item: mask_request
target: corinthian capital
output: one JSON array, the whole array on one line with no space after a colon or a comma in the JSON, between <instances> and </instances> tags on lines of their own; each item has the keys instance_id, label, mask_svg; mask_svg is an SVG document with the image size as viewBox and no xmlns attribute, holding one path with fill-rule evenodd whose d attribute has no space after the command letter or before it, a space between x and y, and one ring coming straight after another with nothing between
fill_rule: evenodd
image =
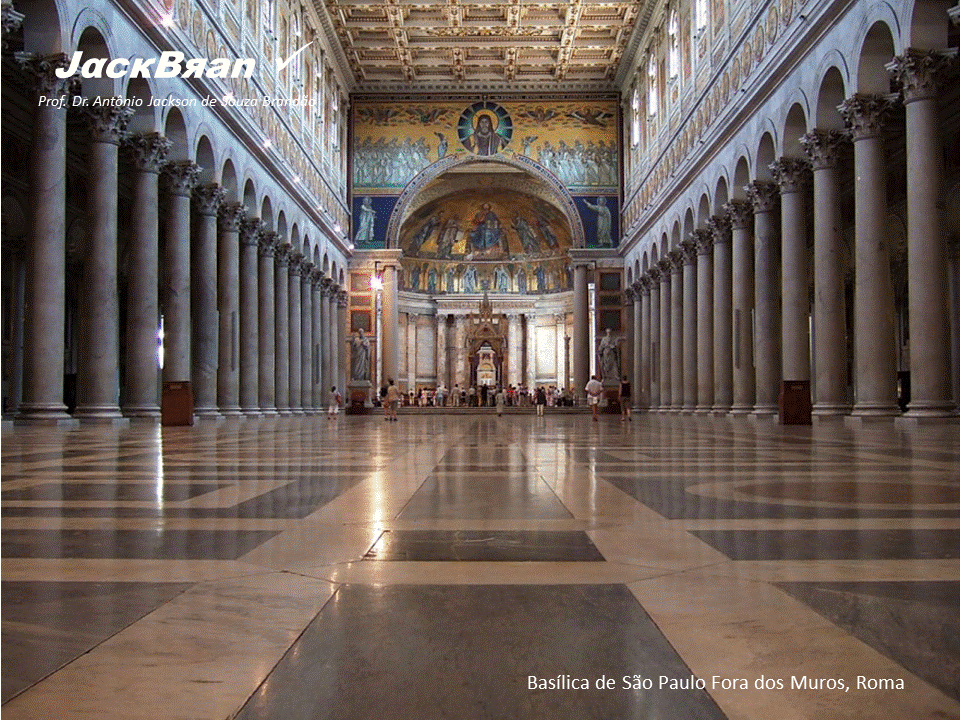
<instances>
[{"instance_id":1,"label":"corinthian capital","mask_svg":"<svg viewBox=\"0 0 960 720\"><path fill-rule=\"evenodd\" d=\"M885 68L899 81L903 89L904 102L908 103L919 100L936 98L942 82L956 57L956 50L948 51L907 49L903 55L895 57Z\"/></svg>"},{"instance_id":2,"label":"corinthian capital","mask_svg":"<svg viewBox=\"0 0 960 720\"><path fill-rule=\"evenodd\" d=\"M134 113L134 109L129 107L101 106L103 107L80 107L80 116L87 126L91 141L95 143L107 143L117 145L124 139L126 127Z\"/></svg>"},{"instance_id":3,"label":"corinthian capital","mask_svg":"<svg viewBox=\"0 0 960 720\"><path fill-rule=\"evenodd\" d=\"M731 242L731 229L732 225L730 217L726 214L709 217L707 221L707 226L713 236L713 240L714 244L725 244Z\"/></svg>"},{"instance_id":4,"label":"corinthian capital","mask_svg":"<svg viewBox=\"0 0 960 720\"><path fill-rule=\"evenodd\" d=\"M188 160L166 163L161 170L167 192L172 195L189 197L201 173L200 167L194 162Z\"/></svg>"},{"instance_id":5,"label":"corinthian capital","mask_svg":"<svg viewBox=\"0 0 960 720\"><path fill-rule=\"evenodd\" d=\"M172 145L172 141L159 133L142 133L128 136L124 142L124 147L134 163L136 169L141 172L159 173L168 152Z\"/></svg>"},{"instance_id":6,"label":"corinthian capital","mask_svg":"<svg viewBox=\"0 0 960 720\"><path fill-rule=\"evenodd\" d=\"M744 189L753 207L753 213L760 213L771 212L777 209L779 197L779 190L778 186L775 182L767 180L754 180L746 186Z\"/></svg>"},{"instance_id":7,"label":"corinthian capital","mask_svg":"<svg viewBox=\"0 0 960 720\"><path fill-rule=\"evenodd\" d=\"M825 130L815 129L800 138L801 145L811 161L814 170L833 168L837 166L849 139L849 134L842 130Z\"/></svg>"},{"instance_id":8,"label":"corinthian capital","mask_svg":"<svg viewBox=\"0 0 960 720\"><path fill-rule=\"evenodd\" d=\"M782 157L770 164L769 168L775 180L779 185L781 194L801 192L809 181L811 174L811 166L809 161L800 158Z\"/></svg>"},{"instance_id":9,"label":"corinthian capital","mask_svg":"<svg viewBox=\"0 0 960 720\"><path fill-rule=\"evenodd\" d=\"M71 65L66 53L60 53L44 56L34 53L20 52L15 55L16 61L34 82L38 96L47 97L59 97L77 93L79 89L80 78L76 75L66 78L59 78L54 71L65 69Z\"/></svg>"},{"instance_id":10,"label":"corinthian capital","mask_svg":"<svg viewBox=\"0 0 960 720\"><path fill-rule=\"evenodd\" d=\"M245 208L241 203L237 202L223 203L219 208L218 212L219 224L221 229L226 232L238 232L245 213Z\"/></svg>"},{"instance_id":11,"label":"corinthian capital","mask_svg":"<svg viewBox=\"0 0 960 720\"><path fill-rule=\"evenodd\" d=\"M207 183L194 188L193 195L194 201L199 214L205 216L216 216L220 206L223 202L226 193L225 189L216 183Z\"/></svg>"},{"instance_id":12,"label":"corinthian capital","mask_svg":"<svg viewBox=\"0 0 960 720\"><path fill-rule=\"evenodd\" d=\"M263 223L259 218L253 217L244 217L241 221L239 230L240 234L240 242L242 246L258 246L263 228Z\"/></svg>"},{"instance_id":13,"label":"corinthian capital","mask_svg":"<svg viewBox=\"0 0 960 720\"><path fill-rule=\"evenodd\" d=\"M7 50L7 36L17 31L21 26L24 19L24 15L16 11L13 7L12 2L5 0L2 4L2 34L3 38L2 45L3 49Z\"/></svg>"},{"instance_id":14,"label":"corinthian capital","mask_svg":"<svg viewBox=\"0 0 960 720\"><path fill-rule=\"evenodd\" d=\"M875 94L864 94L856 93L839 105L838 110L851 130L853 141L876 137L882 137L884 126L892 108L893 103L891 96Z\"/></svg>"},{"instance_id":15,"label":"corinthian capital","mask_svg":"<svg viewBox=\"0 0 960 720\"><path fill-rule=\"evenodd\" d=\"M263 230L259 235L258 244L259 255L263 257L272 257L275 255L278 236L276 232Z\"/></svg>"},{"instance_id":16,"label":"corinthian capital","mask_svg":"<svg viewBox=\"0 0 960 720\"><path fill-rule=\"evenodd\" d=\"M661 272L659 268L655 266L648 270L649 285L649 289L651 289L659 286L661 278Z\"/></svg>"},{"instance_id":17,"label":"corinthian capital","mask_svg":"<svg viewBox=\"0 0 960 720\"><path fill-rule=\"evenodd\" d=\"M749 228L752 220L753 212L751 203L743 200L732 200L724 205L724 209L730 219L732 229L742 229Z\"/></svg>"},{"instance_id":18,"label":"corinthian capital","mask_svg":"<svg viewBox=\"0 0 960 720\"><path fill-rule=\"evenodd\" d=\"M697 229L691 232L691 240L698 255L711 255L714 243L713 233L707 229Z\"/></svg>"}]
</instances>

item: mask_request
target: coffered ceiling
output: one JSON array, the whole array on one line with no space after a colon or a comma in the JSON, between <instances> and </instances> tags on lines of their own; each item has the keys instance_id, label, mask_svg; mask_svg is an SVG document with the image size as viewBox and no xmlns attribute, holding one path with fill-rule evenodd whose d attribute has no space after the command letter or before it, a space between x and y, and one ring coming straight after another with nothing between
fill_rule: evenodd
<instances>
[{"instance_id":1,"label":"coffered ceiling","mask_svg":"<svg viewBox=\"0 0 960 720\"><path fill-rule=\"evenodd\" d=\"M537 2L533 0L434 0L315 0L318 10L330 23L354 75L355 91L395 92L518 91L612 91L619 64L631 51L631 41L638 21L644 22L653 4L642 0L572 0L568 2Z\"/></svg>"}]
</instances>

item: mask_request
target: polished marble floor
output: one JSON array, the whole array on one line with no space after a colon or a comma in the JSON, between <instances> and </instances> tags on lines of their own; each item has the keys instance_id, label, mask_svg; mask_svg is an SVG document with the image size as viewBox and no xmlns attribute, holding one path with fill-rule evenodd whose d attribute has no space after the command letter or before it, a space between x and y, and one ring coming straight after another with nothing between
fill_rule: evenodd
<instances>
[{"instance_id":1,"label":"polished marble floor","mask_svg":"<svg viewBox=\"0 0 960 720\"><path fill-rule=\"evenodd\" d=\"M791 720L960 718L960 425L783 427L740 420L641 414L632 422L570 414L405 415L389 424L378 416L209 421L188 429L150 426L4 429L2 437L2 709L3 719L244 720L549 718L577 720L626 718Z\"/></svg>"}]
</instances>

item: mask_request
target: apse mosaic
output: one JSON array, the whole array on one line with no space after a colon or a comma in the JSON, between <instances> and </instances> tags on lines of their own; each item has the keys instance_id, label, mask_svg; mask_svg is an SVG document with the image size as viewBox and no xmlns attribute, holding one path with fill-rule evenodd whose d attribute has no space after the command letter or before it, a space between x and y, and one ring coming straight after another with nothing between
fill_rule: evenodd
<instances>
[{"instance_id":1,"label":"apse mosaic","mask_svg":"<svg viewBox=\"0 0 960 720\"><path fill-rule=\"evenodd\" d=\"M400 247L403 251L401 288L430 294L449 293L547 293L570 289L571 281L566 254L572 243L567 221L559 209L535 196L495 189L478 189L434 200L414 212L401 229Z\"/></svg>"}]
</instances>

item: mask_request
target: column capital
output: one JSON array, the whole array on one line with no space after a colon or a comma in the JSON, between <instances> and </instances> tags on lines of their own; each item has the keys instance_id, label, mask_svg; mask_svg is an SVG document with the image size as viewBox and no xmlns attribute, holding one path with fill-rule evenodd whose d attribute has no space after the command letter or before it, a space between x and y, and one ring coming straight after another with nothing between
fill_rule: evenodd
<instances>
[{"instance_id":1,"label":"column capital","mask_svg":"<svg viewBox=\"0 0 960 720\"><path fill-rule=\"evenodd\" d=\"M731 242L731 233L732 223L728 214L711 216L707 221L707 226L713 237L713 244L725 244Z\"/></svg>"},{"instance_id":2,"label":"column capital","mask_svg":"<svg viewBox=\"0 0 960 720\"><path fill-rule=\"evenodd\" d=\"M218 210L219 227L226 232L238 232L245 215L245 207L239 202L223 203Z\"/></svg>"},{"instance_id":3,"label":"column capital","mask_svg":"<svg viewBox=\"0 0 960 720\"><path fill-rule=\"evenodd\" d=\"M134 113L134 109L130 107L108 105L97 107L80 107L78 114L81 122L85 123L91 142L119 145L125 137L125 130Z\"/></svg>"},{"instance_id":4,"label":"column capital","mask_svg":"<svg viewBox=\"0 0 960 720\"><path fill-rule=\"evenodd\" d=\"M838 106L838 110L849 127L854 141L870 138L882 137L884 126L892 109L894 96L888 95L857 93L845 100Z\"/></svg>"},{"instance_id":5,"label":"column capital","mask_svg":"<svg viewBox=\"0 0 960 720\"><path fill-rule=\"evenodd\" d=\"M761 180L757 179L746 185L744 189L752 205L754 214L773 212L778 207L779 193L779 189L777 183L771 180Z\"/></svg>"},{"instance_id":6,"label":"column capital","mask_svg":"<svg viewBox=\"0 0 960 720\"><path fill-rule=\"evenodd\" d=\"M159 133L153 132L128 135L125 139L123 145L128 155L132 160L136 169L141 172L159 173L169 151L173 144L171 140Z\"/></svg>"},{"instance_id":7,"label":"column capital","mask_svg":"<svg viewBox=\"0 0 960 720\"><path fill-rule=\"evenodd\" d=\"M165 184L166 191L172 195L189 197L201 173L201 169L196 163L187 160L183 161L168 162L162 166L161 171Z\"/></svg>"},{"instance_id":8,"label":"column capital","mask_svg":"<svg viewBox=\"0 0 960 720\"><path fill-rule=\"evenodd\" d=\"M902 86L904 102L908 104L918 100L935 99L946 75L956 55L956 48L947 51L937 50L921 50L909 48L901 55L896 57L886 65L887 69Z\"/></svg>"},{"instance_id":9,"label":"column capital","mask_svg":"<svg viewBox=\"0 0 960 720\"><path fill-rule=\"evenodd\" d=\"M801 158L787 157L781 157L768 166L774 179L779 185L781 195L789 193L801 192L809 181L811 176L811 165L809 161Z\"/></svg>"},{"instance_id":10,"label":"column capital","mask_svg":"<svg viewBox=\"0 0 960 720\"><path fill-rule=\"evenodd\" d=\"M661 283L669 281L672 267L672 263L669 257L665 257L658 261L657 266L660 272Z\"/></svg>"},{"instance_id":11,"label":"column capital","mask_svg":"<svg viewBox=\"0 0 960 720\"><path fill-rule=\"evenodd\" d=\"M314 266L311 271L310 276L310 282L314 291L319 293L321 289L321 283L324 277L323 271L319 267Z\"/></svg>"},{"instance_id":12,"label":"column capital","mask_svg":"<svg viewBox=\"0 0 960 720\"><path fill-rule=\"evenodd\" d=\"M627 286L624 290L624 304L632 304L636 296L637 296L632 286ZM556 315L557 319L565 317L561 315Z\"/></svg>"},{"instance_id":13,"label":"column capital","mask_svg":"<svg viewBox=\"0 0 960 720\"><path fill-rule=\"evenodd\" d=\"M260 257L273 257L276 253L278 236L276 232L263 230L262 228L258 238L258 249Z\"/></svg>"},{"instance_id":14,"label":"column capital","mask_svg":"<svg viewBox=\"0 0 960 720\"><path fill-rule=\"evenodd\" d=\"M322 296L326 297L330 297L333 292L332 288L334 284L331 277L324 276L320 281L321 291Z\"/></svg>"},{"instance_id":15,"label":"column capital","mask_svg":"<svg viewBox=\"0 0 960 720\"><path fill-rule=\"evenodd\" d=\"M2 4L2 22L3 50L7 49L6 37L15 32L21 27L25 16L14 9L11 1L4 0Z\"/></svg>"},{"instance_id":16,"label":"column capital","mask_svg":"<svg viewBox=\"0 0 960 720\"><path fill-rule=\"evenodd\" d=\"M693 233L691 233L691 237L681 242L679 252L682 258L683 265L695 265L699 248L693 238Z\"/></svg>"},{"instance_id":17,"label":"column capital","mask_svg":"<svg viewBox=\"0 0 960 720\"><path fill-rule=\"evenodd\" d=\"M696 229L692 231L690 240L694 245L697 255L704 255L708 256L712 254L714 239L711 231L707 229Z\"/></svg>"},{"instance_id":18,"label":"column capital","mask_svg":"<svg viewBox=\"0 0 960 720\"><path fill-rule=\"evenodd\" d=\"M301 276L301 269L304 259L304 255L290 245L287 254L287 263L288 271L290 276Z\"/></svg>"},{"instance_id":19,"label":"column capital","mask_svg":"<svg viewBox=\"0 0 960 720\"><path fill-rule=\"evenodd\" d=\"M634 291L638 297L642 297L649 296L651 282L649 276L643 275L634 284Z\"/></svg>"},{"instance_id":20,"label":"column capital","mask_svg":"<svg viewBox=\"0 0 960 720\"><path fill-rule=\"evenodd\" d=\"M340 290L337 294L337 302L338 308L347 309L348 305L349 296L346 290Z\"/></svg>"},{"instance_id":21,"label":"column capital","mask_svg":"<svg viewBox=\"0 0 960 720\"><path fill-rule=\"evenodd\" d=\"M752 204L744 200L731 200L723 206L729 218L732 229L745 229L750 227L753 213Z\"/></svg>"},{"instance_id":22,"label":"column capital","mask_svg":"<svg viewBox=\"0 0 960 720\"><path fill-rule=\"evenodd\" d=\"M264 227L262 221L256 217L244 217L241 221L239 230L240 234L240 242L242 246L259 246Z\"/></svg>"},{"instance_id":23,"label":"column capital","mask_svg":"<svg viewBox=\"0 0 960 720\"><path fill-rule=\"evenodd\" d=\"M662 274L659 267L655 266L649 269L648 272L649 285L648 290L652 290L654 288L659 286Z\"/></svg>"},{"instance_id":24,"label":"column capital","mask_svg":"<svg viewBox=\"0 0 960 720\"><path fill-rule=\"evenodd\" d=\"M288 243L284 242L278 233L271 233L274 237L274 256L276 259L277 267L281 269L286 268L288 265L292 251L292 246Z\"/></svg>"},{"instance_id":25,"label":"column capital","mask_svg":"<svg viewBox=\"0 0 960 720\"><path fill-rule=\"evenodd\" d=\"M207 183L196 186L193 190L193 199L198 212L201 216L209 216L216 217L220 206L223 202L226 192L224 188L216 183Z\"/></svg>"},{"instance_id":26,"label":"column capital","mask_svg":"<svg viewBox=\"0 0 960 720\"><path fill-rule=\"evenodd\" d=\"M948 14L953 24L960 27L960 4L956 4L948 9Z\"/></svg>"},{"instance_id":27,"label":"column capital","mask_svg":"<svg viewBox=\"0 0 960 720\"><path fill-rule=\"evenodd\" d=\"M310 282L311 280L311 276L315 266L305 255L299 264L299 274L305 281Z\"/></svg>"},{"instance_id":28,"label":"column capital","mask_svg":"<svg viewBox=\"0 0 960 720\"><path fill-rule=\"evenodd\" d=\"M39 96L50 97L58 97L76 94L80 88L80 78L76 75L66 78L60 78L55 74L56 70L67 69L70 65L70 61L66 53L58 53L46 56L28 52L19 52L14 55L17 62L34 83L35 90Z\"/></svg>"},{"instance_id":29,"label":"column capital","mask_svg":"<svg viewBox=\"0 0 960 720\"><path fill-rule=\"evenodd\" d=\"M810 159L814 170L834 168L838 165L842 153L845 149L849 139L849 133L845 130L827 130L815 129L800 137L800 144Z\"/></svg>"}]
</instances>

